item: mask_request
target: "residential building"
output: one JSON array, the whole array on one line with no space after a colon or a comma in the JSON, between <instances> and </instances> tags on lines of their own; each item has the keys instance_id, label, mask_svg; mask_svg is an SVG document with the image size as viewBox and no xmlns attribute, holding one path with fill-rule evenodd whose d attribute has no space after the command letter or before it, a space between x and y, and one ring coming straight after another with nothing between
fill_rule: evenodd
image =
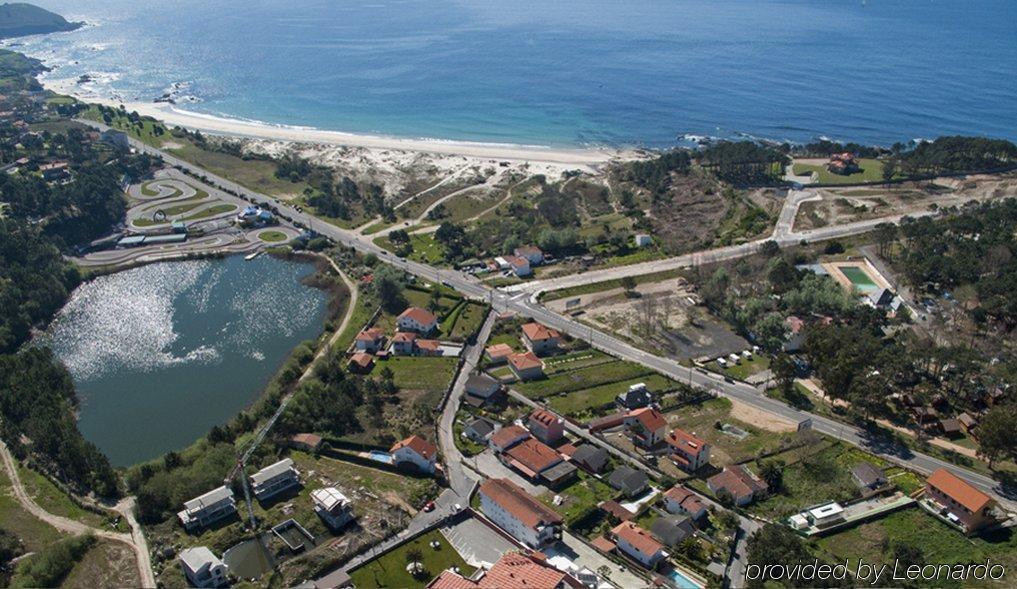
<instances>
[{"instance_id":1,"label":"residential building","mask_svg":"<svg viewBox=\"0 0 1017 589\"><path fill-rule=\"evenodd\" d=\"M665 419L659 411L651 407L644 407L628 413L624 421L630 438L636 446L646 449L653 448L663 441L666 435L667 423Z\"/></svg>"},{"instance_id":2,"label":"residential building","mask_svg":"<svg viewBox=\"0 0 1017 589\"><path fill-rule=\"evenodd\" d=\"M525 258L512 255L506 255L502 257L508 265L512 272L518 277L530 276L532 273L530 262Z\"/></svg>"},{"instance_id":3,"label":"residential building","mask_svg":"<svg viewBox=\"0 0 1017 589\"><path fill-rule=\"evenodd\" d=\"M184 510L178 513L178 517L185 529L192 531L209 525L217 521L230 516L237 512L232 489L223 485L185 503Z\"/></svg>"},{"instance_id":4,"label":"residential building","mask_svg":"<svg viewBox=\"0 0 1017 589\"><path fill-rule=\"evenodd\" d=\"M522 339L524 346L530 351L539 356L549 355L555 353L558 349L560 341L560 335L557 331L535 322L531 322L522 326L522 330L523 334Z\"/></svg>"},{"instance_id":5,"label":"residential building","mask_svg":"<svg viewBox=\"0 0 1017 589\"><path fill-rule=\"evenodd\" d=\"M445 570L427 585L427 589L550 589L583 588L584 586L579 580L549 565L542 553L510 552L505 554L487 571L480 569L471 577L467 578L451 570Z\"/></svg>"},{"instance_id":6,"label":"residential building","mask_svg":"<svg viewBox=\"0 0 1017 589\"><path fill-rule=\"evenodd\" d=\"M63 179L70 176L70 170L68 162L53 162L38 166L44 180L50 181Z\"/></svg>"},{"instance_id":7,"label":"residential building","mask_svg":"<svg viewBox=\"0 0 1017 589\"><path fill-rule=\"evenodd\" d=\"M628 412L621 412L594 419L588 422L586 426L590 433L596 433L625 425Z\"/></svg>"},{"instance_id":8,"label":"residential building","mask_svg":"<svg viewBox=\"0 0 1017 589\"><path fill-rule=\"evenodd\" d=\"M848 175L856 172L860 169L857 161L852 153L844 152L845 153L832 154L827 164L827 168L830 172L841 175Z\"/></svg>"},{"instance_id":9,"label":"residential building","mask_svg":"<svg viewBox=\"0 0 1017 589\"><path fill-rule=\"evenodd\" d=\"M430 312L420 307L409 307L400 314L397 319L397 326L399 331L403 331L414 332L423 335L429 334L437 328L438 320L436 316Z\"/></svg>"},{"instance_id":10,"label":"residential building","mask_svg":"<svg viewBox=\"0 0 1017 589\"><path fill-rule=\"evenodd\" d=\"M614 500L607 500L602 502L598 506L599 508L611 517L621 522L629 521L635 518L636 514L621 505L621 504Z\"/></svg>"},{"instance_id":11,"label":"residential building","mask_svg":"<svg viewBox=\"0 0 1017 589\"><path fill-rule=\"evenodd\" d=\"M416 346L417 334L412 332L399 332L393 335L391 349L393 354L401 356L412 355L416 352Z\"/></svg>"},{"instance_id":12,"label":"residential building","mask_svg":"<svg viewBox=\"0 0 1017 589\"><path fill-rule=\"evenodd\" d=\"M948 438L956 438L962 436L962 429L958 420L954 418L945 418L940 420L940 429L944 436Z\"/></svg>"},{"instance_id":13,"label":"residential building","mask_svg":"<svg viewBox=\"0 0 1017 589\"><path fill-rule=\"evenodd\" d=\"M664 545L670 547L675 547L679 545L686 539L693 536L695 529L692 521L688 516L682 515L672 516L660 517L654 520L650 527L651 534L659 540Z\"/></svg>"},{"instance_id":14,"label":"residential building","mask_svg":"<svg viewBox=\"0 0 1017 589\"><path fill-rule=\"evenodd\" d=\"M497 452L504 452L513 446L531 437L530 432L526 429L519 425L515 424L502 428L493 434L490 439L490 446Z\"/></svg>"},{"instance_id":15,"label":"residential building","mask_svg":"<svg viewBox=\"0 0 1017 589\"><path fill-rule=\"evenodd\" d=\"M544 260L544 253L540 248L532 245L515 248L513 253L516 256L526 259L531 266L540 265Z\"/></svg>"},{"instance_id":16,"label":"residential building","mask_svg":"<svg viewBox=\"0 0 1017 589\"><path fill-rule=\"evenodd\" d=\"M801 318L792 315L785 318L786 338L783 347L783 351L791 353L800 351L804 345L805 337L805 323Z\"/></svg>"},{"instance_id":17,"label":"residential building","mask_svg":"<svg viewBox=\"0 0 1017 589\"><path fill-rule=\"evenodd\" d=\"M210 549L204 546L198 546L181 550L179 554L179 561L189 586L199 588L214 588L225 587L229 585L228 568Z\"/></svg>"},{"instance_id":18,"label":"residential building","mask_svg":"<svg viewBox=\"0 0 1017 589\"><path fill-rule=\"evenodd\" d=\"M355 349L361 352L376 353L380 348L383 342L385 334L382 329L376 327L372 327L359 332L354 341Z\"/></svg>"},{"instance_id":19,"label":"residential building","mask_svg":"<svg viewBox=\"0 0 1017 589\"><path fill-rule=\"evenodd\" d=\"M556 415L544 409L536 409L530 415L527 424L527 426L532 435L546 444L552 445L556 444L564 438L565 428L563 420Z\"/></svg>"},{"instance_id":20,"label":"residential building","mask_svg":"<svg viewBox=\"0 0 1017 589\"><path fill-rule=\"evenodd\" d=\"M687 515L696 521L701 521L708 513L708 508L704 500L698 495L692 491L682 486L676 485L665 492L663 496L664 508L670 513Z\"/></svg>"},{"instance_id":21,"label":"residential building","mask_svg":"<svg viewBox=\"0 0 1017 589\"><path fill-rule=\"evenodd\" d=\"M508 479L488 479L479 485L480 506L482 513L493 522L519 541L533 548L537 548L560 539L563 520L561 516L527 493L517 485Z\"/></svg>"},{"instance_id":22,"label":"residential building","mask_svg":"<svg viewBox=\"0 0 1017 589\"><path fill-rule=\"evenodd\" d=\"M487 347L485 350L485 355L492 364L501 364L507 362L509 356L514 355L514 350L510 345L503 343L498 343Z\"/></svg>"},{"instance_id":23,"label":"residential building","mask_svg":"<svg viewBox=\"0 0 1017 589\"><path fill-rule=\"evenodd\" d=\"M288 446L293 449L311 453L315 453L319 451L322 445L323 441L322 437L318 435L310 433L299 433L292 436L288 442Z\"/></svg>"},{"instance_id":24,"label":"residential building","mask_svg":"<svg viewBox=\"0 0 1017 589\"><path fill-rule=\"evenodd\" d=\"M292 459L285 458L264 468L253 474L249 478L253 492L259 501L265 501L280 493L300 484L299 473L295 467Z\"/></svg>"},{"instance_id":25,"label":"residential building","mask_svg":"<svg viewBox=\"0 0 1017 589\"><path fill-rule=\"evenodd\" d=\"M627 391L618 394L616 398L616 403L621 407L630 410L637 409L649 406L653 400L652 394L644 383L638 383L630 386Z\"/></svg>"},{"instance_id":26,"label":"residential building","mask_svg":"<svg viewBox=\"0 0 1017 589\"><path fill-rule=\"evenodd\" d=\"M868 462L862 462L854 467L851 472L852 478L857 485L864 489L874 490L887 482L886 477L882 469Z\"/></svg>"},{"instance_id":27,"label":"residential building","mask_svg":"<svg viewBox=\"0 0 1017 589\"><path fill-rule=\"evenodd\" d=\"M634 237L634 245L638 248L646 247L652 245L653 241L652 235L644 234L636 234Z\"/></svg>"},{"instance_id":28,"label":"residential building","mask_svg":"<svg viewBox=\"0 0 1017 589\"><path fill-rule=\"evenodd\" d=\"M978 419L966 412L957 416L957 420L962 430L969 435L973 435L973 433L978 424Z\"/></svg>"},{"instance_id":29,"label":"residential building","mask_svg":"<svg viewBox=\"0 0 1017 589\"><path fill-rule=\"evenodd\" d=\"M362 352L357 352L350 357L349 368L352 372L364 374L370 372L374 365L374 357L370 354Z\"/></svg>"},{"instance_id":30,"label":"residential building","mask_svg":"<svg viewBox=\"0 0 1017 589\"><path fill-rule=\"evenodd\" d=\"M709 478L706 485L714 494L728 493L736 505L741 506L747 505L756 497L766 493L769 486L745 467L741 465L726 466L722 472Z\"/></svg>"},{"instance_id":31,"label":"residential building","mask_svg":"<svg viewBox=\"0 0 1017 589\"><path fill-rule=\"evenodd\" d=\"M993 499L962 479L945 469L941 468L933 473L926 481L926 498L933 503L942 517L958 526L967 534L972 533L997 521L992 512L997 504Z\"/></svg>"},{"instance_id":32,"label":"residential building","mask_svg":"<svg viewBox=\"0 0 1017 589\"><path fill-rule=\"evenodd\" d=\"M540 441L530 437L514 445L500 455L502 462L520 472L530 479L535 481L539 479L541 473L563 461L561 455Z\"/></svg>"},{"instance_id":33,"label":"residential building","mask_svg":"<svg viewBox=\"0 0 1017 589\"><path fill-rule=\"evenodd\" d=\"M427 339L417 338L415 342L416 355L423 356L429 356L433 357L442 356L443 354L440 341L432 339Z\"/></svg>"},{"instance_id":34,"label":"residential building","mask_svg":"<svg viewBox=\"0 0 1017 589\"><path fill-rule=\"evenodd\" d=\"M391 447L390 452L393 456L394 462L397 466L411 466L422 472L429 473L434 473L437 460L437 448L419 436L411 435L410 437L398 442Z\"/></svg>"},{"instance_id":35,"label":"residential building","mask_svg":"<svg viewBox=\"0 0 1017 589\"><path fill-rule=\"evenodd\" d=\"M650 535L651 534L631 521L627 521L620 524L611 530L617 549L624 554L651 570L655 569L660 562L667 558L668 554L664 551L664 546Z\"/></svg>"},{"instance_id":36,"label":"residential building","mask_svg":"<svg viewBox=\"0 0 1017 589\"><path fill-rule=\"evenodd\" d=\"M570 462L593 474L599 474L604 470L609 461L608 451L601 447L590 444L583 444L576 449L570 458Z\"/></svg>"},{"instance_id":37,"label":"residential building","mask_svg":"<svg viewBox=\"0 0 1017 589\"><path fill-rule=\"evenodd\" d=\"M469 375L465 384L466 400L472 405L480 406L494 403L497 399L501 391L501 383L497 380L483 373ZM478 403L471 402L471 398L480 402Z\"/></svg>"},{"instance_id":38,"label":"residential building","mask_svg":"<svg viewBox=\"0 0 1017 589\"><path fill-rule=\"evenodd\" d=\"M325 524L333 531L338 531L355 518L351 502L342 492L332 486L313 490L311 496L315 511Z\"/></svg>"},{"instance_id":39,"label":"residential building","mask_svg":"<svg viewBox=\"0 0 1017 589\"><path fill-rule=\"evenodd\" d=\"M686 472L693 473L709 463L711 452L710 445L705 441L682 429L675 429L667 435L666 441L670 451L670 458L675 465Z\"/></svg>"},{"instance_id":40,"label":"residential building","mask_svg":"<svg viewBox=\"0 0 1017 589\"><path fill-rule=\"evenodd\" d=\"M608 477L607 481L610 486L615 489L622 492L628 498L633 498L640 495L647 490L649 482L649 478L643 471L632 468L626 465L622 465L614 469Z\"/></svg>"},{"instance_id":41,"label":"residential building","mask_svg":"<svg viewBox=\"0 0 1017 589\"><path fill-rule=\"evenodd\" d=\"M466 424L462 432L465 437L479 444L486 446L492 436L499 428L499 424L485 417L479 417Z\"/></svg>"},{"instance_id":42,"label":"residential building","mask_svg":"<svg viewBox=\"0 0 1017 589\"><path fill-rule=\"evenodd\" d=\"M525 381L537 379L544 376L543 367L543 363L533 352L529 351L525 353L512 354L508 359L509 367L518 380Z\"/></svg>"}]
</instances>

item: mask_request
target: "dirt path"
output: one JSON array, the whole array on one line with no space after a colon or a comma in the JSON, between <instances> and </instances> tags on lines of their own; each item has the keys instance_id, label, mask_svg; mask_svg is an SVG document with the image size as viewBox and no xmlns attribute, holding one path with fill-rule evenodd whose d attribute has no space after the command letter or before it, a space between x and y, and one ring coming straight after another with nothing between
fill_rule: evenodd
<instances>
[{"instance_id":1,"label":"dirt path","mask_svg":"<svg viewBox=\"0 0 1017 589\"><path fill-rule=\"evenodd\" d=\"M98 537L124 543L132 547L135 552L139 575L145 587L157 587L152 570L147 545L140 527L133 516L134 502L133 498L127 498L118 504L116 510L124 515L133 530L131 534L114 532L90 526L72 519L56 515L46 511L33 500L24 487L19 475L15 461L6 445L0 440L0 456L8 473L15 498L27 512L57 529L74 535L91 534Z\"/></svg>"},{"instance_id":2,"label":"dirt path","mask_svg":"<svg viewBox=\"0 0 1017 589\"><path fill-rule=\"evenodd\" d=\"M301 376L298 382L301 382L310 377L313 372L314 365L327 353L331 350L335 343L348 326L353 316L354 310L358 302L359 292L357 286L339 267L331 258L324 256L349 290L350 296L346 311L342 321L327 342L318 352L313 360Z\"/></svg>"}]
</instances>

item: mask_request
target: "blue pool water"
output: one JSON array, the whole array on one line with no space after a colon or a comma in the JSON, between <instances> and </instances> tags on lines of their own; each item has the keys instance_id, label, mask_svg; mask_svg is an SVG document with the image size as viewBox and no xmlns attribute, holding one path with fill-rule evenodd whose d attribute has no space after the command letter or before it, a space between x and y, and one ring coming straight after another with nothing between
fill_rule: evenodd
<instances>
[{"instance_id":1,"label":"blue pool water","mask_svg":"<svg viewBox=\"0 0 1017 589\"><path fill-rule=\"evenodd\" d=\"M674 584L681 589L702 589L701 585L697 583L677 569L673 568L667 573L668 579Z\"/></svg>"},{"instance_id":2,"label":"blue pool water","mask_svg":"<svg viewBox=\"0 0 1017 589\"><path fill-rule=\"evenodd\" d=\"M373 450L368 452L369 456L373 460L387 464L393 464L394 460L393 456L389 453L378 451Z\"/></svg>"},{"instance_id":3,"label":"blue pool water","mask_svg":"<svg viewBox=\"0 0 1017 589\"><path fill-rule=\"evenodd\" d=\"M56 67L51 76L69 78L93 73L92 91L129 99L153 100L173 85L178 96L199 101L185 106L206 113L286 124L414 137L564 145L605 144L671 145L684 134L804 141L818 136L884 144L921 137L965 133L1017 138L1017 2L1006 0L630 0L515 0L376 0L372 2L255 0L241 4L223 0L37 0L37 4L93 25L73 33L17 40L22 49Z\"/></svg>"}]
</instances>

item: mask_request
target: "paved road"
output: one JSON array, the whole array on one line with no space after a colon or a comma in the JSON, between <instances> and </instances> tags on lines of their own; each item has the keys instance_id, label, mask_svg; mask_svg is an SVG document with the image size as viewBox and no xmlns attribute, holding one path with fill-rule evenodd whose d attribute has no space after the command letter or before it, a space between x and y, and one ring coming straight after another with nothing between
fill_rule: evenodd
<instances>
[{"instance_id":1,"label":"paved road","mask_svg":"<svg viewBox=\"0 0 1017 589\"><path fill-rule=\"evenodd\" d=\"M282 213L336 241L364 253L371 253L390 264L421 278L444 283L468 297L490 303L495 310L515 312L588 342L594 347L614 356L637 363L689 385L735 399L752 407L775 414L795 423L811 418L815 430L865 449L886 459L925 474L940 468L946 468L991 495L1010 511L1017 510L1017 503L1002 495L998 483L989 477L954 465L927 455L885 445L859 428L796 409L763 395L747 384L724 382L722 377L701 373L635 348L615 337L554 313L532 300L528 292L515 293L492 289L470 276L457 271L437 268L396 257L373 243L371 239L323 222L296 211L284 201L275 201ZM636 275L690 264L729 259L753 253L760 242L717 249L666 260L579 275L560 279L575 285L599 281L623 275ZM830 239L866 232L884 222L899 222L903 215L787 234L777 240L785 244ZM256 201L276 200L245 188L173 156L131 139L135 148L162 157L167 163L188 170L212 183ZM102 124L87 123L102 130Z\"/></svg>"},{"instance_id":2,"label":"paved road","mask_svg":"<svg viewBox=\"0 0 1017 589\"><path fill-rule=\"evenodd\" d=\"M78 521L50 513L37 504L24 487L19 475L14 459L5 443L0 440L0 459L6 468L15 498L27 512L57 529L74 535L91 534L100 538L121 542L130 546L135 553L139 577L143 586L149 588L157 587L146 542L140 527L134 517L133 510L134 506L133 499L119 503L116 508L126 519L132 530L131 534L121 533L90 526Z\"/></svg>"}]
</instances>

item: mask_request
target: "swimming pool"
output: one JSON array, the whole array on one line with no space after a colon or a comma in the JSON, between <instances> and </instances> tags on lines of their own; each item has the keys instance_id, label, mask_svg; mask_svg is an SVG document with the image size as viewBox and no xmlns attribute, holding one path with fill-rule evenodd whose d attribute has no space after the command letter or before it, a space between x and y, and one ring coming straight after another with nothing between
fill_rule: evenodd
<instances>
[{"instance_id":1,"label":"swimming pool","mask_svg":"<svg viewBox=\"0 0 1017 589\"><path fill-rule=\"evenodd\" d=\"M381 451L373 450L368 453L369 458L378 462L389 464L393 464L395 458L389 453L383 452Z\"/></svg>"},{"instance_id":2,"label":"swimming pool","mask_svg":"<svg viewBox=\"0 0 1017 589\"><path fill-rule=\"evenodd\" d=\"M865 291L874 289L878 286L866 271L861 266L838 266L841 272L857 289Z\"/></svg>"},{"instance_id":3,"label":"swimming pool","mask_svg":"<svg viewBox=\"0 0 1017 589\"><path fill-rule=\"evenodd\" d=\"M675 585L681 589L703 589L703 586L676 568L671 568L666 577Z\"/></svg>"}]
</instances>

